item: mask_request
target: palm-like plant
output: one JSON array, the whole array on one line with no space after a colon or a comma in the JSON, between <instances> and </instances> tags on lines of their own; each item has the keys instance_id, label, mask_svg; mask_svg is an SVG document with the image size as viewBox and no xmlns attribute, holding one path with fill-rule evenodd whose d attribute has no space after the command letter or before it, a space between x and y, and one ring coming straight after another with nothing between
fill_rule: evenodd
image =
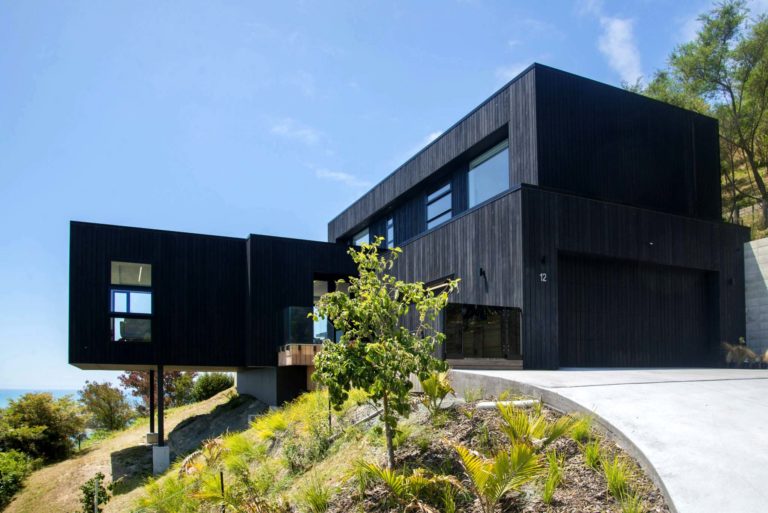
<instances>
[{"instance_id":1,"label":"palm-like plant","mask_svg":"<svg viewBox=\"0 0 768 513\"><path fill-rule=\"evenodd\" d=\"M517 490L526 483L536 478L542 472L543 467L539 457L529 445L517 444L509 452L501 451L490 459L485 458L479 454L461 445L456 445L455 448L459 455L463 466L471 482L473 490L477 496L485 513L494 513L496 507L503 496L512 491Z\"/></svg>"},{"instance_id":2,"label":"palm-like plant","mask_svg":"<svg viewBox=\"0 0 768 513\"><path fill-rule=\"evenodd\" d=\"M463 488L460 481L452 475L431 475L423 469L416 469L409 475L397 472L391 469L383 467L373 463L362 461L358 463L361 470L374 479L381 481L389 490L392 495L401 505L404 511L416 511L424 513L440 513L438 510L424 501L424 496L430 492L435 497L447 488L454 487L459 489Z\"/></svg>"},{"instance_id":3,"label":"palm-like plant","mask_svg":"<svg viewBox=\"0 0 768 513\"><path fill-rule=\"evenodd\" d=\"M566 414L553 422L548 421L543 414L540 405L529 412L525 411L510 404L498 403L497 407L503 421L501 428L512 444L524 444L538 451L545 449L548 445L569 432L579 420Z\"/></svg>"}]
</instances>

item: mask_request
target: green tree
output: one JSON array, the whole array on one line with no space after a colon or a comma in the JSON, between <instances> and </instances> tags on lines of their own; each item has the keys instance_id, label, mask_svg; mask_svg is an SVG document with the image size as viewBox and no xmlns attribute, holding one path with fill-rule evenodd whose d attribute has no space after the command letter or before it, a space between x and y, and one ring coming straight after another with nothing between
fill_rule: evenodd
<instances>
[{"instance_id":1,"label":"green tree","mask_svg":"<svg viewBox=\"0 0 768 513\"><path fill-rule=\"evenodd\" d=\"M11 400L8 407L3 411L0 420L0 450L17 450L26 453L35 458L41 458L48 462L64 458L69 455L73 447L73 438L84 428L84 418L78 405L69 396L55 400L50 393L28 393L15 400Z\"/></svg>"},{"instance_id":2,"label":"green tree","mask_svg":"<svg viewBox=\"0 0 768 513\"><path fill-rule=\"evenodd\" d=\"M94 505L99 513L103 511L102 506L107 504L111 498L111 493L113 489L113 482L105 486L105 477L103 473L99 472L80 487L81 493L80 503L82 507L81 513L94 513Z\"/></svg>"},{"instance_id":3,"label":"green tree","mask_svg":"<svg viewBox=\"0 0 768 513\"><path fill-rule=\"evenodd\" d=\"M0 452L0 511L4 508L14 495L22 486L24 479L34 470L36 463L31 457L23 453L16 451L9 451L5 452Z\"/></svg>"},{"instance_id":4,"label":"green tree","mask_svg":"<svg viewBox=\"0 0 768 513\"><path fill-rule=\"evenodd\" d=\"M234 386L234 380L231 374L219 372L203 373L198 377L194 384L193 392L192 393L195 401L201 401L212 397L218 393Z\"/></svg>"},{"instance_id":5,"label":"green tree","mask_svg":"<svg viewBox=\"0 0 768 513\"><path fill-rule=\"evenodd\" d=\"M350 248L349 253L358 268L358 276L349 278L348 291L338 290L321 297L312 316L315 320L326 318L343 333L339 342L325 341L323 350L316 357L313 379L327 387L332 405L339 410L352 388L364 389L372 400L381 402L389 468L394 467L393 433L396 428L398 415L407 416L410 412L409 392L412 388L411 375L426 379L432 371L445 370L445 363L434 357L434 349L445 337L433 327L437 316L447 303L449 293L457 287L458 280L451 280L443 292L436 294L421 283L406 283L389 274L401 251L398 247L380 254L379 247L384 238L378 237L372 244L365 244L358 250Z\"/></svg>"},{"instance_id":6,"label":"green tree","mask_svg":"<svg viewBox=\"0 0 768 513\"><path fill-rule=\"evenodd\" d=\"M699 17L701 26L694 40L677 47L670 56L669 69L658 71L651 82L642 90L644 94L687 108L714 115L720 120L720 135L725 158L724 177L734 199L739 194L750 196L751 192L739 191L732 172L728 172L728 163L734 164L734 152L738 153L749 173L763 214L763 227L768 221L768 190L766 183L768 164L768 124L765 119L768 106L768 20L765 15L750 17L744 0L726 0Z\"/></svg>"},{"instance_id":7,"label":"green tree","mask_svg":"<svg viewBox=\"0 0 768 513\"><path fill-rule=\"evenodd\" d=\"M121 390L107 382L102 383L86 381L84 388L79 391L79 400L90 417L89 421L92 426L108 430L119 430L125 428L136 414Z\"/></svg>"}]
</instances>

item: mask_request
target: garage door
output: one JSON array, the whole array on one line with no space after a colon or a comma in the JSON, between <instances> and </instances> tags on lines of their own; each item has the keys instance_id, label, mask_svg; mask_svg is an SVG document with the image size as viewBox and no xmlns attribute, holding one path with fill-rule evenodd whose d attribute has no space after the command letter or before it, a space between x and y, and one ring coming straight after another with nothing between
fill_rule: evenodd
<instances>
[{"instance_id":1,"label":"garage door","mask_svg":"<svg viewBox=\"0 0 768 513\"><path fill-rule=\"evenodd\" d=\"M699 270L652 265L624 261L575 256L561 256L559 260L559 339L561 367L572 366L691 366L712 364L717 353L718 341L717 306L713 301L716 297L716 274Z\"/></svg>"}]
</instances>

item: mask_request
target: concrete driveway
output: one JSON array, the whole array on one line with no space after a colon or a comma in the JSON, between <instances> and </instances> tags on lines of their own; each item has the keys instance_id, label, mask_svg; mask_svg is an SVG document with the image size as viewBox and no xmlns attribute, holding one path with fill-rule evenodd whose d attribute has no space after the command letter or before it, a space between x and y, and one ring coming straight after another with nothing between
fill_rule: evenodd
<instances>
[{"instance_id":1,"label":"concrete driveway","mask_svg":"<svg viewBox=\"0 0 768 513\"><path fill-rule=\"evenodd\" d=\"M768 513L768 370L712 369L563 369L556 371L453 370L454 384L458 392L468 387L483 387L487 393L497 394L504 390L514 389L539 397L561 410L591 410L602 424L616 435L620 444L638 459L665 493L673 510L682 513Z\"/></svg>"}]
</instances>

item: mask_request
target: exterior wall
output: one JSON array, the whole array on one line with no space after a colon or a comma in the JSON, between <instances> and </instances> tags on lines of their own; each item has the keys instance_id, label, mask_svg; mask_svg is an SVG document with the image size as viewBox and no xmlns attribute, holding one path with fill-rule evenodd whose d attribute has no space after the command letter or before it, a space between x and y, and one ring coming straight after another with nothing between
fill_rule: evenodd
<instances>
[{"instance_id":1,"label":"exterior wall","mask_svg":"<svg viewBox=\"0 0 768 513\"><path fill-rule=\"evenodd\" d=\"M344 245L267 236L251 235L247 241L248 253L248 278L249 288L246 301L242 305L248 312L247 340L245 350L244 366L277 366L277 348L284 344L284 315L287 307L313 307L313 279L333 280L356 274L356 269Z\"/></svg>"},{"instance_id":2,"label":"exterior wall","mask_svg":"<svg viewBox=\"0 0 768 513\"><path fill-rule=\"evenodd\" d=\"M235 385L239 394L248 394L270 406L279 406L308 390L306 367L261 367L239 370L236 374Z\"/></svg>"},{"instance_id":3,"label":"exterior wall","mask_svg":"<svg viewBox=\"0 0 768 513\"><path fill-rule=\"evenodd\" d=\"M402 255L395 265L394 272L399 278L409 281L421 281L427 283L449 276L461 279L458 292L452 293L451 302L493 306L522 307L522 291L520 194L518 190L500 196L486 204L451 220L406 244ZM486 278L480 276L480 268L484 269Z\"/></svg>"},{"instance_id":4,"label":"exterior wall","mask_svg":"<svg viewBox=\"0 0 768 513\"><path fill-rule=\"evenodd\" d=\"M768 237L744 244L744 268L746 299L746 339L748 346L760 355L768 349ZM737 339L728 339L733 344Z\"/></svg>"},{"instance_id":5,"label":"exterior wall","mask_svg":"<svg viewBox=\"0 0 768 513\"><path fill-rule=\"evenodd\" d=\"M735 340L745 332L744 307L744 265L742 245L749 238L749 230L739 226L700 220L546 191L537 188L524 186L522 192L523 284L523 359L526 368L555 368L559 367L558 324L558 256L567 253L710 271L717 273L716 297L718 301L719 319L718 341ZM541 281L541 273L547 273L546 283Z\"/></svg>"},{"instance_id":6,"label":"exterior wall","mask_svg":"<svg viewBox=\"0 0 768 513\"><path fill-rule=\"evenodd\" d=\"M233 368L244 364L246 269L245 240L174 232L73 222L70 233L69 362L84 368L114 368L118 369L147 368L161 363L168 367ZM152 264L152 342L110 342L110 264L111 260Z\"/></svg>"},{"instance_id":7,"label":"exterior wall","mask_svg":"<svg viewBox=\"0 0 768 513\"><path fill-rule=\"evenodd\" d=\"M717 120L614 87L545 66L537 66L535 80L537 137L538 141L538 185L597 199L714 221L721 221L719 144Z\"/></svg>"}]
</instances>

